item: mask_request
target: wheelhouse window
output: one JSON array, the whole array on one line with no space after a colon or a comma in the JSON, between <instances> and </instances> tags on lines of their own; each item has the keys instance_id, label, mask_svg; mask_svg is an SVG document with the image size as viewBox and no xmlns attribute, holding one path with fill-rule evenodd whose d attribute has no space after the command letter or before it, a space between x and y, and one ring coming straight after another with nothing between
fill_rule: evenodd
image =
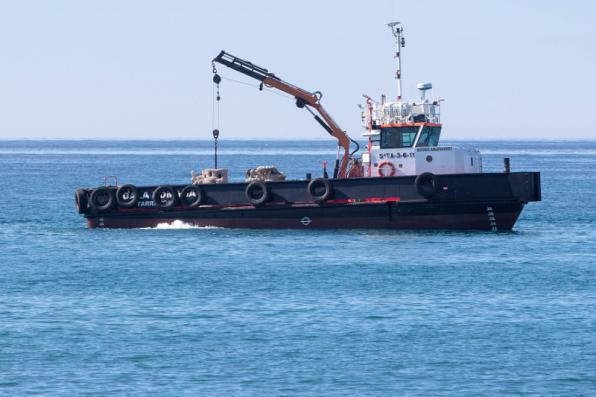
<instances>
[{"instance_id":1,"label":"wheelhouse window","mask_svg":"<svg viewBox=\"0 0 596 397\"><path fill-rule=\"evenodd\" d=\"M441 131L441 127L431 126L424 126L417 144L416 147L438 146Z\"/></svg>"},{"instance_id":2,"label":"wheelhouse window","mask_svg":"<svg viewBox=\"0 0 596 397\"><path fill-rule=\"evenodd\" d=\"M387 127L381 129L381 139L380 143L381 148L400 148L411 147L415 140L419 127Z\"/></svg>"}]
</instances>

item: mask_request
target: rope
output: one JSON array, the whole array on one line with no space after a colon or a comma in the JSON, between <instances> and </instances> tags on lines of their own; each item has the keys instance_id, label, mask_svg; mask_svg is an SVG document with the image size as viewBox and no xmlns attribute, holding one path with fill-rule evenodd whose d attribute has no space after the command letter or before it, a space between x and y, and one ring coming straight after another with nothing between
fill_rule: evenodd
<instances>
[{"instance_id":1,"label":"rope","mask_svg":"<svg viewBox=\"0 0 596 397\"><path fill-rule=\"evenodd\" d=\"M257 85L243 81L237 80L230 78L226 77L222 77L223 80L226 80L241 84L249 86L258 88L258 85Z\"/></svg>"},{"instance_id":2,"label":"rope","mask_svg":"<svg viewBox=\"0 0 596 397\"><path fill-rule=\"evenodd\" d=\"M243 81L230 78L226 77L222 77L223 80L225 80L244 85L256 88L260 88L260 85L257 85ZM269 88L265 87L263 87L263 89L270 93L283 97L287 99L294 100L294 97L284 94Z\"/></svg>"}]
</instances>

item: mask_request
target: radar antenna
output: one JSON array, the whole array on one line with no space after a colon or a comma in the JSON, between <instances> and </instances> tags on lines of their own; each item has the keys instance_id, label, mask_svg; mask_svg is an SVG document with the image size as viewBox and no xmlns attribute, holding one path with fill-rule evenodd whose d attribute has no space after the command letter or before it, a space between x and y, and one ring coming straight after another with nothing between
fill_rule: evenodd
<instances>
[{"instance_id":1,"label":"radar antenna","mask_svg":"<svg viewBox=\"0 0 596 397\"><path fill-rule=\"evenodd\" d=\"M396 72L397 88L397 100L401 101L402 97L401 74L401 48L405 47L405 40L403 36L403 27L399 26L401 22L391 22L386 25L391 29L392 33L396 40L396 50L395 57L397 60L397 68Z\"/></svg>"}]
</instances>

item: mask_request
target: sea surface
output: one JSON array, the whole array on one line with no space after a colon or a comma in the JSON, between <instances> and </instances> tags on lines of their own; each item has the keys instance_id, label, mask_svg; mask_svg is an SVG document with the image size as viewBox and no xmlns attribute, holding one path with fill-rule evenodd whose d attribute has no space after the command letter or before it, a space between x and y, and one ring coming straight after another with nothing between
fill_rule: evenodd
<instances>
[{"instance_id":1,"label":"sea surface","mask_svg":"<svg viewBox=\"0 0 596 397\"><path fill-rule=\"evenodd\" d=\"M194 228L181 224L141 230L89 230L74 208L74 189L102 185L104 175L117 175L121 184L185 183L190 180L190 171L212 166L212 144L206 141L0 141L0 396L148 396L468 396L503 395L596 396L596 142L471 142L483 152L485 171L502 171L502 157L511 157L512 170L542 171L543 201L527 205L513 232L250 230ZM248 167L273 164L292 178L321 174L322 162L335 158L335 142L330 141L220 141L219 161L239 181Z\"/></svg>"}]
</instances>

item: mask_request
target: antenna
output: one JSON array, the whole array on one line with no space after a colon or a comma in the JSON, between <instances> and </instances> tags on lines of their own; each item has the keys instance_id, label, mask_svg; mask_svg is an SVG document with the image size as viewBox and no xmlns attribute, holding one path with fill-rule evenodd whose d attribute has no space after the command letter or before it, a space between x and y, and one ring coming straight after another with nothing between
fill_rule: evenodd
<instances>
[{"instance_id":1,"label":"antenna","mask_svg":"<svg viewBox=\"0 0 596 397\"><path fill-rule=\"evenodd\" d=\"M399 26L401 22L391 22L386 25L392 30L392 33L396 40L396 49L395 58L397 58L397 68L396 72L397 86L397 100L401 101L402 96L401 77L401 48L405 47L405 40L403 36L403 27Z\"/></svg>"},{"instance_id":2,"label":"antenna","mask_svg":"<svg viewBox=\"0 0 596 397\"><path fill-rule=\"evenodd\" d=\"M430 83L418 83L417 85L417 89L420 91L421 95L421 100L424 102L426 99L426 91L431 90L432 88L432 84Z\"/></svg>"}]
</instances>

